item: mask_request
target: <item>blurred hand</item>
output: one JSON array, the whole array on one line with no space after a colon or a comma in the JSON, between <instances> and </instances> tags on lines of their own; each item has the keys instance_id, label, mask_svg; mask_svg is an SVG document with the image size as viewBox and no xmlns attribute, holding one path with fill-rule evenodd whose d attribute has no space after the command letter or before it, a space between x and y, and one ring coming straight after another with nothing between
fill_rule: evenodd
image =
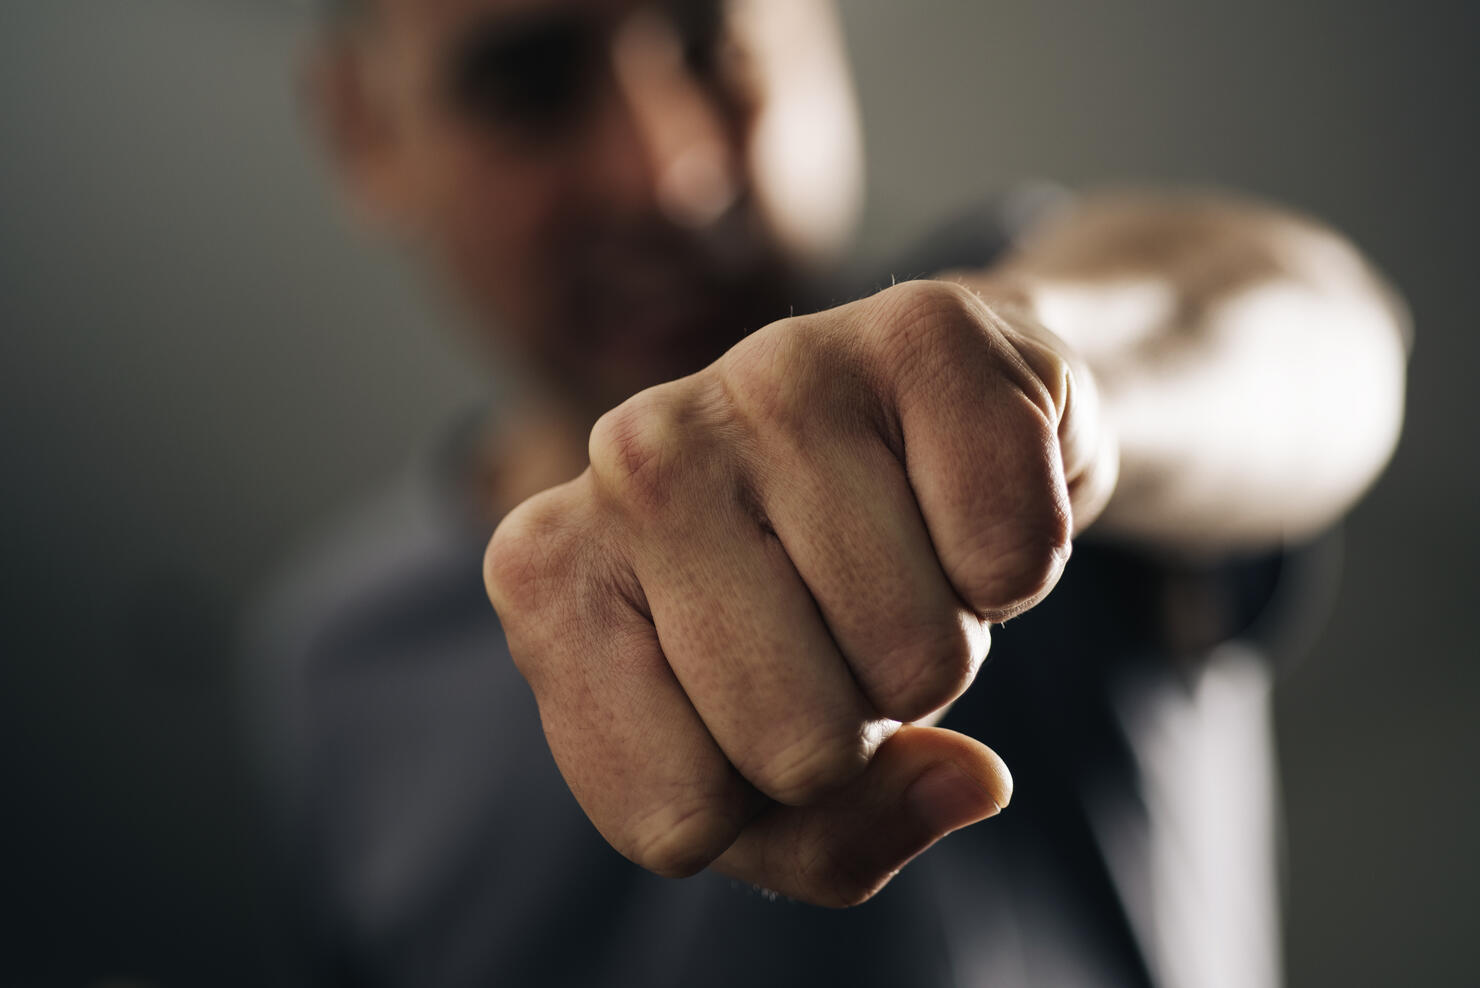
<instances>
[{"instance_id":1,"label":"blurred hand","mask_svg":"<svg viewBox=\"0 0 1480 988\"><path fill-rule=\"evenodd\" d=\"M755 333L701 373L642 392L600 419L590 437L590 467L580 478L526 501L503 521L488 548L485 577L517 664L533 689L555 760L577 799L606 839L631 860L662 875L681 876L708 867L804 901L841 907L867 900L912 856L950 831L996 813L1011 797L1008 769L990 749L954 731L906 725L943 709L970 684L989 647L988 623L1023 612L1052 589L1068 556L1071 536L1101 509L1115 483L1115 449L1101 427L1092 385L1062 343L1014 310L992 308L958 285L916 281L832 311L778 322Z\"/></svg>"}]
</instances>

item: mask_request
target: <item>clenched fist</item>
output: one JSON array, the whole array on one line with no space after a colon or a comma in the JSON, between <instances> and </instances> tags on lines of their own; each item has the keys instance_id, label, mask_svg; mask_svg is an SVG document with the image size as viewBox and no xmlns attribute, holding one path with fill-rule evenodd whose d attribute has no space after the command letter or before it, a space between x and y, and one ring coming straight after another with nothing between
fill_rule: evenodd
<instances>
[{"instance_id":1,"label":"clenched fist","mask_svg":"<svg viewBox=\"0 0 1480 988\"><path fill-rule=\"evenodd\" d=\"M1052 589L1069 553L1071 535L1101 509L1115 483L1115 447L1102 428L1092 384L1061 342L1012 308L993 308L957 284L914 281L838 309L772 323L699 373L640 393L599 420L590 438L590 468L579 478L528 500L502 522L488 549L485 578L516 662L534 691L554 759L582 807L611 845L648 870L678 877L708 867L805 901L842 906L867 900L908 860L945 833L998 812L1011 795L1009 772L988 748L953 731L909 725L947 706L969 685L989 647L988 625L1028 609Z\"/></svg>"}]
</instances>

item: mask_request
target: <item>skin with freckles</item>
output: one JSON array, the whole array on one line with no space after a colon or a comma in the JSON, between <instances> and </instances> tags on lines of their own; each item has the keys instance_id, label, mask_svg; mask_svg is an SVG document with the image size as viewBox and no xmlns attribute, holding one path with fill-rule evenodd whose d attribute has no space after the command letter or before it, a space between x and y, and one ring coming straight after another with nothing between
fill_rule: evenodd
<instances>
[{"instance_id":1,"label":"skin with freckles","mask_svg":"<svg viewBox=\"0 0 1480 988\"><path fill-rule=\"evenodd\" d=\"M1003 762L977 740L926 725L969 686L988 648L990 624L1022 612L1049 594L1087 526L1180 553L1269 547L1328 525L1364 490L1387 460L1401 421L1405 318L1396 297L1348 243L1318 224L1266 206L1210 195L1101 194L1054 214L997 267L910 283L828 311L789 316L801 282L844 243L859 191L858 133L834 12L824 0L364 0L358 13L328 27L304 81L325 144L362 216L409 247L467 309L472 327L531 382L528 404L469 467L469 488L499 525L486 553L486 583L562 774L593 823L618 851L661 875L687 875L706 866L810 902L845 906L865 900L929 843L1007 806L1013 785Z\"/></svg>"}]
</instances>

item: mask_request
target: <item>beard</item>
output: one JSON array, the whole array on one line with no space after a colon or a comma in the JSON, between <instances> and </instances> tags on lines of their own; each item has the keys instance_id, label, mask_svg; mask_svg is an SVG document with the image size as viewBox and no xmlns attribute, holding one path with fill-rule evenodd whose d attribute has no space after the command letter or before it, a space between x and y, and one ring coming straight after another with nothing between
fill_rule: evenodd
<instances>
[{"instance_id":1,"label":"beard","mask_svg":"<svg viewBox=\"0 0 1480 988\"><path fill-rule=\"evenodd\" d=\"M615 230L593 230L566 240L555 268L562 274L553 299L554 323L541 337L540 350L552 384L586 401L597 399L605 410L644 388L701 370L753 330L788 314L796 299L799 282L791 266L748 209L739 206L700 231L682 230L656 220Z\"/></svg>"}]
</instances>

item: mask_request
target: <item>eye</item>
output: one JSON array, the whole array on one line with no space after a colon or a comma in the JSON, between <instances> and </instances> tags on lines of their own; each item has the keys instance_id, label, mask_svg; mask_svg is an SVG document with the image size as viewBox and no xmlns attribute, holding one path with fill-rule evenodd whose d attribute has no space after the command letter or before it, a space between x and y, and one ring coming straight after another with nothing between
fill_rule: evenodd
<instances>
[{"instance_id":1,"label":"eye","mask_svg":"<svg viewBox=\"0 0 1480 988\"><path fill-rule=\"evenodd\" d=\"M450 82L451 100L460 113L490 129L507 131L530 137L551 137L573 122L589 103L597 66L598 48L593 31L576 21L563 18L546 18L511 24L501 24L473 33L454 59Z\"/></svg>"}]
</instances>

